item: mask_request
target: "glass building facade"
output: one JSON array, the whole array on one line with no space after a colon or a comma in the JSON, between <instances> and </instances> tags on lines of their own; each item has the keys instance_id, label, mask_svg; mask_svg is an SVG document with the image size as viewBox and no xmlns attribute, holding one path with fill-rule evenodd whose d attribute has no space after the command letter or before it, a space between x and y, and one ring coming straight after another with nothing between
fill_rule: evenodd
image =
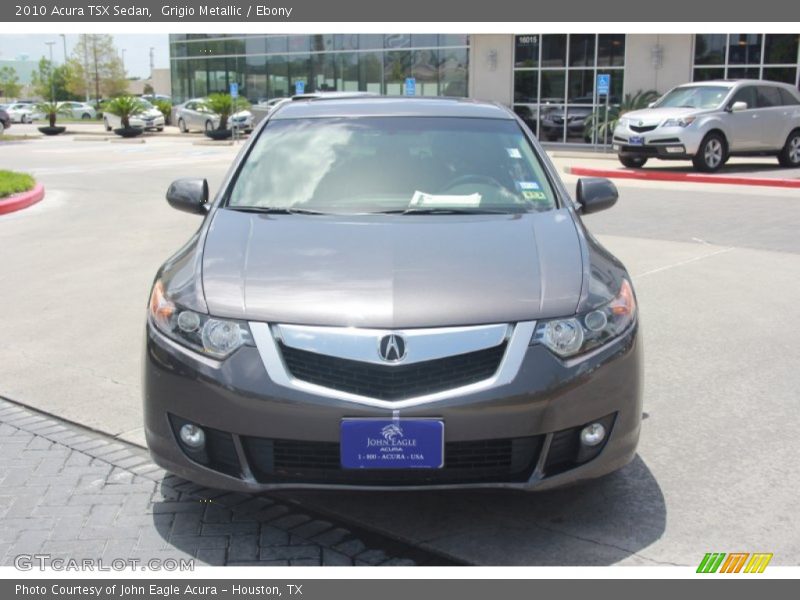
<instances>
[{"instance_id":1,"label":"glass building facade","mask_svg":"<svg viewBox=\"0 0 800 600\"><path fill-rule=\"evenodd\" d=\"M800 75L798 67L800 63L800 34L698 34L694 36L693 81L702 81L716 79L737 79L742 78L770 80L793 84L800 87Z\"/></svg>"},{"instance_id":2,"label":"glass building facade","mask_svg":"<svg viewBox=\"0 0 800 600\"><path fill-rule=\"evenodd\" d=\"M469 37L465 35L409 34L244 35L170 34L172 96L176 103L217 92L227 92L231 83L239 84L239 95L253 102L295 94L297 82L302 82L305 92L324 91L365 91L388 95L401 95L406 78L414 77L416 84L416 95L467 97L468 90Z\"/></svg>"},{"instance_id":3,"label":"glass building facade","mask_svg":"<svg viewBox=\"0 0 800 600\"><path fill-rule=\"evenodd\" d=\"M605 103L605 98L597 96L595 86L598 73L611 75L609 103L618 103L622 95L624 77L626 36L622 34L523 34L514 36L513 101L515 111L543 141L579 143L592 143L596 134L586 129L586 120Z\"/></svg>"}]
</instances>

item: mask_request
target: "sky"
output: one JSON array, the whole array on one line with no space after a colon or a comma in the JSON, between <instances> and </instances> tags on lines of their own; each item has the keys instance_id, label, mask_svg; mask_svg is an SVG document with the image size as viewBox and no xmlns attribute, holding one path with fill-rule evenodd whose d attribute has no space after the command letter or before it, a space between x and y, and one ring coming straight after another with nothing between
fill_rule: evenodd
<instances>
[{"instance_id":1,"label":"sky","mask_svg":"<svg viewBox=\"0 0 800 600\"><path fill-rule=\"evenodd\" d=\"M114 43L119 52L125 48L124 59L125 69L129 77L148 78L150 73L150 47L154 47L154 68L169 68L169 47L167 34L114 34ZM0 59L12 59L27 54L29 59L37 61L42 57L49 58L49 47L45 43L51 41L56 42L53 48L53 59L56 64L61 64L64 60L63 40L59 34L38 34L12 35L2 34L0 38ZM78 34L66 34L67 56L71 54L73 48L78 42Z\"/></svg>"}]
</instances>

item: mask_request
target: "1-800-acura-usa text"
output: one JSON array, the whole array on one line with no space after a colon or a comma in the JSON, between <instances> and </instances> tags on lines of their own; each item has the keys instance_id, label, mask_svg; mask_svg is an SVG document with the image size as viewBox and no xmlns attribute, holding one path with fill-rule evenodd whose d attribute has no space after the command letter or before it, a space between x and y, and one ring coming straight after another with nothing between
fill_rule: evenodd
<instances>
[{"instance_id":1,"label":"1-800-acura-usa text","mask_svg":"<svg viewBox=\"0 0 800 600\"><path fill-rule=\"evenodd\" d=\"M642 354L635 294L625 267L586 231L580 215L610 207L618 198L613 183L598 179L581 179L573 202L543 151L522 122L504 107L464 100L365 97L304 100L282 104L260 125L239 156L212 202L205 180L178 179L166 194L174 208L205 215L198 232L157 273L149 302L144 363L144 399L147 442L155 461L171 472L209 486L247 491L306 486L389 488L485 486L542 489L601 476L626 465L635 453L641 420Z\"/></svg>"}]
</instances>

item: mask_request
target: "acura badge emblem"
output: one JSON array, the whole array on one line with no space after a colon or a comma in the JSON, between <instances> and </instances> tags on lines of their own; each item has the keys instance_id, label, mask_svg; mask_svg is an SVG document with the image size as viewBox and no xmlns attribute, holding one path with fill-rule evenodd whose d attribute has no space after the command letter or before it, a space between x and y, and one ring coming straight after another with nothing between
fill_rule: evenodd
<instances>
[{"instance_id":1,"label":"acura badge emblem","mask_svg":"<svg viewBox=\"0 0 800 600\"><path fill-rule=\"evenodd\" d=\"M406 346L404 338L399 335L394 334L390 334L380 338L379 345L379 354L382 359L387 362L400 362L405 358L406 352Z\"/></svg>"}]
</instances>

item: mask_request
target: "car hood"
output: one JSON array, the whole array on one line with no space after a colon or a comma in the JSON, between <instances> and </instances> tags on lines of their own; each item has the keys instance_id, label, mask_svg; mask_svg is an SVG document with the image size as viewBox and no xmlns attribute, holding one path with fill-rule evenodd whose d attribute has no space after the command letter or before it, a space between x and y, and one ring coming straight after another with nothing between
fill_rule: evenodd
<instances>
[{"instance_id":1,"label":"car hood","mask_svg":"<svg viewBox=\"0 0 800 600\"><path fill-rule=\"evenodd\" d=\"M259 321L316 325L392 328L430 327L519 321L574 313L580 297L583 271L580 244L575 224L565 209L538 214L474 216L350 216L268 215L221 209L214 214L204 245L202 261L202 282L208 310L213 315Z\"/></svg>"},{"instance_id":2,"label":"car hood","mask_svg":"<svg viewBox=\"0 0 800 600\"><path fill-rule=\"evenodd\" d=\"M675 118L697 114L705 112L703 109L689 108L667 107L669 108L650 108L633 111L625 113L622 117L631 121L638 125L640 120L643 126L658 124L669 118Z\"/></svg>"}]
</instances>

